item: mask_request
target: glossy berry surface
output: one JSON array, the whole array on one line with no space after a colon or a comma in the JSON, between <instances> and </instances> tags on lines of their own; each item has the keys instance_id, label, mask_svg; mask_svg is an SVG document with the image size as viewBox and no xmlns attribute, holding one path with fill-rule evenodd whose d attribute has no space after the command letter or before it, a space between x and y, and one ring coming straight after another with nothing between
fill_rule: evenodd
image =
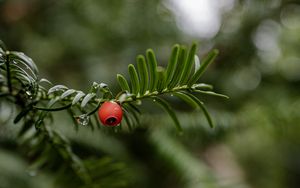
<instances>
[{"instance_id":1,"label":"glossy berry surface","mask_svg":"<svg viewBox=\"0 0 300 188\"><path fill-rule=\"evenodd\" d=\"M99 118L103 125L110 126L116 126L120 123L122 119L123 113L121 106L118 103L110 101L107 101L102 104L98 111L98 114Z\"/></svg>"}]
</instances>

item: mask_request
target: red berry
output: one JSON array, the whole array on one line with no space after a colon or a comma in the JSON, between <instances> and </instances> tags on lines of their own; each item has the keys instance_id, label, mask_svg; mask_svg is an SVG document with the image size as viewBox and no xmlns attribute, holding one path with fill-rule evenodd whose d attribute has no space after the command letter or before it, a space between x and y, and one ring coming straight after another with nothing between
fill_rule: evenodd
<instances>
[{"instance_id":1,"label":"red berry","mask_svg":"<svg viewBox=\"0 0 300 188\"><path fill-rule=\"evenodd\" d=\"M123 113L121 106L118 103L110 101L107 101L102 104L98 111L98 115L100 120L102 123L103 124L109 126L116 126L120 123L122 119Z\"/></svg>"}]
</instances>

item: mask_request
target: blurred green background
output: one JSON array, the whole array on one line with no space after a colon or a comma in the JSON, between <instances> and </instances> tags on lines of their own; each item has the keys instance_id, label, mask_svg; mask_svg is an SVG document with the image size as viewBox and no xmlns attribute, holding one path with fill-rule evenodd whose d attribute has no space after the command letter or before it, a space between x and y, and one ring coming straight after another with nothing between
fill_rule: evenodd
<instances>
[{"instance_id":1,"label":"blurred green background","mask_svg":"<svg viewBox=\"0 0 300 188\"><path fill-rule=\"evenodd\" d=\"M226 100L198 95L206 102L216 124L215 129L209 129L207 123L201 113L192 111L178 100L170 98L184 129L184 135L178 136L168 116L147 102L142 105L143 112L141 127L130 133L112 133L99 130L92 131L87 127L81 127L79 132L75 132L70 119L64 118L64 114L58 114L54 125L70 139L75 153L86 158L108 160L113 164L123 166L113 172L103 170L101 187L220 187L243 188L295 188L300 186L300 25L300 2L295 0L224 0L220 1L198 0L181 1L177 0L156 0L152 1L132 0L125 1L109 0L67 0L63 1L13 0L0 0L0 37L11 50L22 51L33 59L39 67L41 76L50 80L55 84L63 84L76 89L87 90L94 81L108 83L113 90L117 91L116 73L127 73L127 64L135 62L136 55L144 53L147 48L151 48L155 51L160 65L166 65L173 43L189 45L193 41L199 41L200 47L198 54L201 57L211 49L216 48L220 50L220 54L214 64L210 66L200 82L213 84L216 91L230 96L230 100ZM26 153L18 146L17 133L18 125L4 124L9 117L6 106L2 104L0 115L0 188L13 187L74 187L71 181L56 181L54 171L30 171Z\"/></svg>"}]
</instances>

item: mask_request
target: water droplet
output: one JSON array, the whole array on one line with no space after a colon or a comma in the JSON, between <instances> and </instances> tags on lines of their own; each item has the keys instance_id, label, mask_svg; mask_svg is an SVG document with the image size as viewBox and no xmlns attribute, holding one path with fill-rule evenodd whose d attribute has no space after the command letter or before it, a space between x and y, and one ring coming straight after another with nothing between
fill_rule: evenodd
<instances>
[{"instance_id":1,"label":"water droplet","mask_svg":"<svg viewBox=\"0 0 300 188\"><path fill-rule=\"evenodd\" d=\"M78 124L79 123L81 125L85 126L88 125L90 118L87 114L83 114L75 118Z\"/></svg>"},{"instance_id":2,"label":"water droplet","mask_svg":"<svg viewBox=\"0 0 300 188\"><path fill-rule=\"evenodd\" d=\"M157 101L155 100L157 99L153 99L153 102Z\"/></svg>"},{"instance_id":3,"label":"water droplet","mask_svg":"<svg viewBox=\"0 0 300 188\"><path fill-rule=\"evenodd\" d=\"M174 95L173 94L169 95L173 97Z\"/></svg>"}]
</instances>

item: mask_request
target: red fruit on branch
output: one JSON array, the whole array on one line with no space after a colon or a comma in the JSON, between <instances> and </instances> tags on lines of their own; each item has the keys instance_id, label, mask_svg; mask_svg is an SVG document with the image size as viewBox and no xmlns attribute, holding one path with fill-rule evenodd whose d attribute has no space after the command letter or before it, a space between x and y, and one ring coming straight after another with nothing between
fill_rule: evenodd
<instances>
[{"instance_id":1,"label":"red fruit on branch","mask_svg":"<svg viewBox=\"0 0 300 188\"><path fill-rule=\"evenodd\" d=\"M121 106L118 103L110 101L107 101L102 104L98 111L98 115L100 120L102 123L103 124L107 126L116 126L120 123L122 119L123 113Z\"/></svg>"}]
</instances>

